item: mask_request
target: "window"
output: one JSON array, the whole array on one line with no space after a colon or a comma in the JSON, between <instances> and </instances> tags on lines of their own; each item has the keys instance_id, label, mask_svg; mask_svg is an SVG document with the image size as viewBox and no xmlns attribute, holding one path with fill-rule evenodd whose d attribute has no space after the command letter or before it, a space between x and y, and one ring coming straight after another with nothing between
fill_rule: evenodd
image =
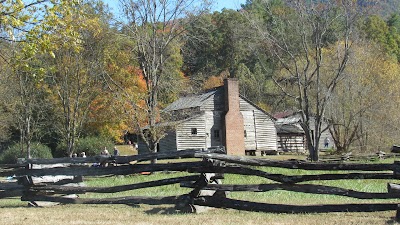
<instances>
[{"instance_id":1,"label":"window","mask_svg":"<svg viewBox=\"0 0 400 225\"><path fill-rule=\"evenodd\" d=\"M246 138L247 137L247 133L245 129L244 131L244 137Z\"/></svg>"},{"instance_id":2,"label":"window","mask_svg":"<svg viewBox=\"0 0 400 225\"><path fill-rule=\"evenodd\" d=\"M197 128L191 128L191 134L193 135L197 135Z\"/></svg>"},{"instance_id":3,"label":"window","mask_svg":"<svg viewBox=\"0 0 400 225\"><path fill-rule=\"evenodd\" d=\"M220 136L220 131L218 130L214 130L213 133L213 137L215 138L219 138Z\"/></svg>"}]
</instances>

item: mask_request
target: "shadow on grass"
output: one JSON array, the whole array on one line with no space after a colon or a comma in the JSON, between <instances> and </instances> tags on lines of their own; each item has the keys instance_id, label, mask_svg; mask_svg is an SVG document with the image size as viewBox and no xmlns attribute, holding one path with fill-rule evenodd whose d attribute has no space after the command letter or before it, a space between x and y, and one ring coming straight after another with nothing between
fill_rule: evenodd
<instances>
[{"instance_id":1,"label":"shadow on grass","mask_svg":"<svg viewBox=\"0 0 400 225\"><path fill-rule=\"evenodd\" d=\"M26 208L30 207L27 205L2 205L1 204L0 209L7 209L22 208Z\"/></svg>"},{"instance_id":2,"label":"shadow on grass","mask_svg":"<svg viewBox=\"0 0 400 225\"><path fill-rule=\"evenodd\" d=\"M184 213L177 210L173 207L168 207L170 208L164 207L156 207L158 208L153 208L149 210L145 211L146 214L151 215L159 214L164 215L171 215L184 214Z\"/></svg>"},{"instance_id":3,"label":"shadow on grass","mask_svg":"<svg viewBox=\"0 0 400 225\"><path fill-rule=\"evenodd\" d=\"M124 204L126 205L133 208L140 208L140 205L138 204Z\"/></svg>"},{"instance_id":4,"label":"shadow on grass","mask_svg":"<svg viewBox=\"0 0 400 225\"><path fill-rule=\"evenodd\" d=\"M385 225L390 225L399 224L400 221L397 219L395 218L397 217L391 217L391 219L387 221L386 221Z\"/></svg>"}]
</instances>

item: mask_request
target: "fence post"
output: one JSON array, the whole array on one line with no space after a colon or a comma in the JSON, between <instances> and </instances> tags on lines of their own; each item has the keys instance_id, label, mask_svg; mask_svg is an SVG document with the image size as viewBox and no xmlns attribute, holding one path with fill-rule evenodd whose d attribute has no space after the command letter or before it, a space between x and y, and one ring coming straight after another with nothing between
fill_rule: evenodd
<instances>
[{"instance_id":1,"label":"fence post","mask_svg":"<svg viewBox=\"0 0 400 225\"><path fill-rule=\"evenodd\" d=\"M30 187L33 185L33 181L32 176L25 175L18 178L18 184L24 186L24 190L22 194L22 197L32 195L33 193L29 191ZM37 203L33 201L29 201L27 206L36 207L39 205ZM29 163L27 163L25 167L26 172L27 171L31 169L33 165ZM17 159L19 160L18 163L22 163L22 159Z\"/></svg>"},{"instance_id":2,"label":"fence post","mask_svg":"<svg viewBox=\"0 0 400 225\"><path fill-rule=\"evenodd\" d=\"M200 213L205 212L213 208L211 207L196 205L193 202L195 198L206 197L226 197L225 191L201 190L208 185L206 184L222 184L222 179L224 179L224 175L221 173L202 173L199 179L195 183L196 188L195 188L187 195L182 196L174 208L181 210L179 211L194 213ZM203 159L204 166L209 167L220 166L224 166L225 163L223 161L211 159ZM225 147L218 147L220 148L209 149L205 152L209 153L226 154Z\"/></svg>"},{"instance_id":3,"label":"fence post","mask_svg":"<svg viewBox=\"0 0 400 225\"><path fill-rule=\"evenodd\" d=\"M400 161L394 161L393 168L393 174L396 179L400 178ZM396 214L395 218L396 222L400 222L400 204L398 204L397 207ZM388 184L388 192L391 193L395 191L395 190L396 189L391 187L395 187L395 185L392 185Z\"/></svg>"},{"instance_id":4,"label":"fence post","mask_svg":"<svg viewBox=\"0 0 400 225\"><path fill-rule=\"evenodd\" d=\"M394 178L400 178L400 161L394 161L393 168L393 174Z\"/></svg>"},{"instance_id":5,"label":"fence post","mask_svg":"<svg viewBox=\"0 0 400 225\"><path fill-rule=\"evenodd\" d=\"M397 208L395 219L396 222L400 222L400 203L399 205L398 203Z\"/></svg>"}]
</instances>

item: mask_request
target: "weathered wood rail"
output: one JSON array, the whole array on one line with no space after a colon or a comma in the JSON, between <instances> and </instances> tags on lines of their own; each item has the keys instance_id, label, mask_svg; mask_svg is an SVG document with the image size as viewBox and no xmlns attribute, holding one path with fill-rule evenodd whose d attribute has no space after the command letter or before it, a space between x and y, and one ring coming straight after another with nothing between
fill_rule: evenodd
<instances>
[{"instance_id":1,"label":"weathered wood rail","mask_svg":"<svg viewBox=\"0 0 400 225\"><path fill-rule=\"evenodd\" d=\"M376 161L384 159L396 158L400 157L400 153L387 153L383 152L379 151L381 152L366 154L361 154L363 155L357 154L347 153L340 155L321 155L320 158L321 161L328 162L353 161Z\"/></svg>"},{"instance_id":2,"label":"weathered wood rail","mask_svg":"<svg viewBox=\"0 0 400 225\"><path fill-rule=\"evenodd\" d=\"M395 210L399 207L397 203L376 203L354 204L320 205L285 205L243 201L227 198L226 192L244 191L259 192L282 190L305 193L344 196L359 199L400 199L400 185L388 183L386 193L379 193L363 192L343 188L312 184L302 184L302 182L317 180L368 179L384 179L391 180L400 178L400 162L388 163L357 163L341 162L319 163L296 160L280 161L261 158L234 156L226 155L219 150L215 151L206 151L187 150L183 151L154 154L147 154L130 156L74 158L44 159L30 159L18 165L0 166L0 176L14 176L19 177L19 185L13 184L7 188L5 184L0 186L0 198L16 196L21 196L21 200L30 202L43 201L70 204L147 204L151 205L164 204L174 204L177 209L184 211L200 211L202 206L220 208L228 208L251 211L292 213L311 212L363 212ZM82 182L78 177L127 175L145 172L161 172L163 171L184 171L196 174L192 175L139 183L108 187L65 186L66 183L75 183ZM149 196L128 196L113 198L94 199L90 198L72 198L65 196L70 194L99 193L111 193L158 186L175 184L179 183L182 188L192 188L190 192L182 196L153 197ZM230 185L221 184L220 180L224 178L223 174L234 174L256 176L276 182L246 185L242 184ZM273 167L301 170L340 171L343 173L325 173L309 175L294 175L274 174L263 171L261 167ZM169 163L145 164L140 162L175 158L194 158L198 161ZM38 180L34 177L53 176L61 176L74 176L74 179L70 179L46 182L44 179ZM32 167L32 165L46 165L63 164L67 167L51 168L40 168ZM109 162L113 166L105 167L89 167L88 164L101 162Z\"/></svg>"}]
</instances>

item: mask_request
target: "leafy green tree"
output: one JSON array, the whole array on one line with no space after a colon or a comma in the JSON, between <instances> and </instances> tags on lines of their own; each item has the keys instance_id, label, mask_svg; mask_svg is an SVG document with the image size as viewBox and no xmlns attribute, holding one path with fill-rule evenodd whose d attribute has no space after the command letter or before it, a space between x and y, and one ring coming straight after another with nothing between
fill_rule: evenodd
<instances>
[{"instance_id":1,"label":"leafy green tree","mask_svg":"<svg viewBox=\"0 0 400 225\"><path fill-rule=\"evenodd\" d=\"M108 46L108 39L105 39L104 26L103 22L98 15L91 4L84 4L80 6L81 15L72 14L64 20L65 25L76 32L80 39L80 43L65 43L65 38L68 39L68 36L64 37L57 34L49 36L50 41L58 47L53 51L54 57L49 57L46 61L47 71L45 80L48 85L49 89L53 95L53 99L57 104L60 114L60 126L58 130L61 134L62 140L67 146L66 153L71 156L75 151L75 144L81 135L84 125L88 123L88 113L95 99L102 93L106 86L104 81L105 63L105 50Z\"/></svg>"},{"instance_id":2,"label":"leafy green tree","mask_svg":"<svg viewBox=\"0 0 400 225\"><path fill-rule=\"evenodd\" d=\"M187 92L189 91L187 79L182 71L183 62L183 58L180 50L182 44L177 41L172 41L168 51L169 59L165 63L164 68L162 72L163 73L160 78L160 85L158 92L160 103L160 107L164 108L167 105L171 103L177 99L181 93Z\"/></svg>"},{"instance_id":3,"label":"leafy green tree","mask_svg":"<svg viewBox=\"0 0 400 225\"><path fill-rule=\"evenodd\" d=\"M272 98L266 92L267 83L270 81L274 66L269 56L259 53L261 43L254 37L254 31L251 27L249 22L243 14L237 11L224 9L222 12L216 12L204 15L189 25L188 31L190 39L185 40L184 60L188 75L194 83L196 89L202 86L208 87L213 86L210 81L215 80L215 76L221 78L230 76L239 78L240 82L241 93L246 97L256 103L267 105L273 104ZM250 13L256 14L255 10ZM262 61L262 67L259 61Z\"/></svg>"},{"instance_id":4,"label":"leafy green tree","mask_svg":"<svg viewBox=\"0 0 400 225\"><path fill-rule=\"evenodd\" d=\"M367 38L372 40L376 42L382 46L388 54L393 56L400 60L400 23L398 14L393 14L386 22L381 16L375 15L368 17L364 23L363 30Z\"/></svg>"},{"instance_id":5,"label":"leafy green tree","mask_svg":"<svg viewBox=\"0 0 400 225\"><path fill-rule=\"evenodd\" d=\"M54 1L41 0L28 2L16 0L6 0L1 2L0 9L0 39L2 44L7 43L9 51L5 53L0 51L0 55L7 64L8 70L7 75L4 79L12 80L18 84L13 92L18 96L13 108L13 112L16 119L15 124L18 124L20 139L21 152L26 152L28 159L31 154L31 142L39 132L41 126L40 122L44 117L45 111L43 110L47 104L43 104L45 95L42 85L43 77L45 71L42 64L39 60L43 54L48 54L54 57L53 50L56 48L54 44L49 38L52 33L64 37L64 43L74 45L78 41L74 31L65 26L65 23L71 14L79 15L76 10L79 2L75 1L56 0Z\"/></svg>"},{"instance_id":6,"label":"leafy green tree","mask_svg":"<svg viewBox=\"0 0 400 225\"><path fill-rule=\"evenodd\" d=\"M247 29L248 25L246 18L242 16L240 12L225 9L220 12L215 12L212 14L206 14L189 24L188 29L188 39L185 40L184 60L190 75L203 74L203 76L215 76L224 71L229 71L234 77L234 71L240 63L248 63L251 59L252 49L250 48L251 36Z\"/></svg>"},{"instance_id":7,"label":"leafy green tree","mask_svg":"<svg viewBox=\"0 0 400 225\"><path fill-rule=\"evenodd\" d=\"M218 75L220 72L216 65L217 65L217 59L219 46L221 41L220 38L216 37L214 33L218 30L216 25L213 21L213 14L205 14L200 16L195 20L191 21L191 23L186 26L187 34L186 39L184 39L183 53L184 67L184 71L193 78L195 76L202 80L207 76ZM201 86L202 82L197 85Z\"/></svg>"},{"instance_id":8,"label":"leafy green tree","mask_svg":"<svg viewBox=\"0 0 400 225\"><path fill-rule=\"evenodd\" d=\"M32 26L32 24L37 24L40 11L44 11L44 4L50 2L50 0L38 0L27 3L21 0L2 0L0 7L0 39L4 41L8 41L12 42L16 41L20 41L24 39L24 35L28 32L29 26Z\"/></svg>"}]
</instances>

